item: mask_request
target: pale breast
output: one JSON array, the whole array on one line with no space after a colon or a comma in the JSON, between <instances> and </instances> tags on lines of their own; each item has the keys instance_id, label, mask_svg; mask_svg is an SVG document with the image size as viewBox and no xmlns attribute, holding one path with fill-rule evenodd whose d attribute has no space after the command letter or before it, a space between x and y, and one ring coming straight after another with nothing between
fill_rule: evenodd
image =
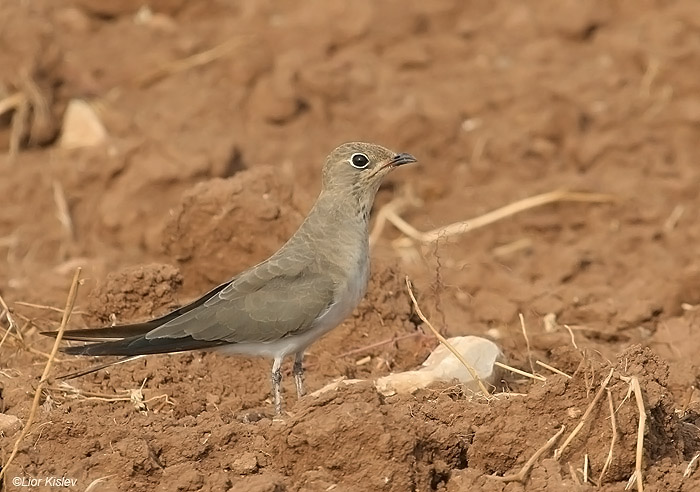
<instances>
[{"instance_id":1,"label":"pale breast","mask_svg":"<svg viewBox=\"0 0 700 492\"><path fill-rule=\"evenodd\" d=\"M369 261L364 261L359 264L357 268L352 271L348 277L347 284L339 291L334 303L328 309L325 313L318 318L314 324L314 330L325 332L332 329L345 320L351 313L365 295L367 287L369 275Z\"/></svg>"}]
</instances>

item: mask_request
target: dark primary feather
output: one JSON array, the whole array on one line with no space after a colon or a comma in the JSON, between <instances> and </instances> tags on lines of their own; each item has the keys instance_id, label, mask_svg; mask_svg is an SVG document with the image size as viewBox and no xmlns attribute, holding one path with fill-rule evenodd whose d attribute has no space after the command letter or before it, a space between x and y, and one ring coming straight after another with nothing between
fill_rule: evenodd
<instances>
[{"instance_id":1,"label":"dark primary feather","mask_svg":"<svg viewBox=\"0 0 700 492\"><path fill-rule=\"evenodd\" d=\"M182 351L208 349L228 343L224 341L207 341L197 340L190 337L186 337L175 339L158 339L150 340L142 336L137 336L120 340L92 343L80 346L66 347L61 349L62 352L73 355L99 356L106 355L114 355L129 356L178 352Z\"/></svg>"},{"instance_id":2,"label":"dark primary feather","mask_svg":"<svg viewBox=\"0 0 700 492\"><path fill-rule=\"evenodd\" d=\"M275 341L289 334L310 328L314 321L333 301L335 284L329 276L321 273L313 253L281 256L277 255L238 276L231 281L220 285L192 303L157 319L143 323L96 329L72 330L65 333L64 337L69 340L97 342L80 346L62 348L63 352L76 355L114 355L131 356L205 349L232 343ZM45 333L54 337L56 333Z\"/></svg>"},{"instance_id":3,"label":"dark primary feather","mask_svg":"<svg viewBox=\"0 0 700 492\"><path fill-rule=\"evenodd\" d=\"M198 307L225 288L231 282L225 282L211 290L198 299L167 314L156 319L145 322L125 325L88 329L68 330L64 332L63 339L68 340L92 342L106 341L112 339L120 339L136 337L144 335L161 325ZM56 337L57 332L41 332L42 335ZM63 349L64 352L69 353L66 349Z\"/></svg>"}]
</instances>

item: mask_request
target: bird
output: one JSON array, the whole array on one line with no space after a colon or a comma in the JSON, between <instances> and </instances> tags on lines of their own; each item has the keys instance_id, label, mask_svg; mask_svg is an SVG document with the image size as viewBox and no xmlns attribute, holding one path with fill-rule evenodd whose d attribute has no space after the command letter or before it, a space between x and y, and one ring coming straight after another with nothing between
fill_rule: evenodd
<instances>
[{"instance_id":1,"label":"bird","mask_svg":"<svg viewBox=\"0 0 700 492\"><path fill-rule=\"evenodd\" d=\"M376 194L384 178L395 168L418 161L411 154L394 152L377 144L350 141L335 148L327 157L323 166L321 190L312 208L298 229L280 249L267 259L210 290L195 301L150 321L99 328L69 330L64 332L63 339L88 343L61 348L65 354L89 356L123 356L119 360L98 365L61 377L67 380L148 355L196 350L211 350L227 354L264 356L272 359L271 381L275 415L282 413L281 368L284 357L294 355L293 372L298 399L304 395L303 358L305 350L314 342L344 321L363 298L368 286L370 262L369 237L369 218ZM42 332L54 338L58 332Z\"/></svg>"}]
</instances>

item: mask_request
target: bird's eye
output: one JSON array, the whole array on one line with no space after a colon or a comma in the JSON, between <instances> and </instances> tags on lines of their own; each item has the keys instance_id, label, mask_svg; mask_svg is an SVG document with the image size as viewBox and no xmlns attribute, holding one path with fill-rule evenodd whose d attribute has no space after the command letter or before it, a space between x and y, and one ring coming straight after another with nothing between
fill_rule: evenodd
<instances>
[{"instance_id":1,"label":"bird's eye","mask_svg":"<svg viewBox=\"0 0 700 492\"><path fill-rule=\"evenodd\" d=\"M351 156L350 161L351 165L356 168L361 169L366 168L369 164L369 158L365 154L361 153L356 153Z\"/></svg>"}]
</instances>

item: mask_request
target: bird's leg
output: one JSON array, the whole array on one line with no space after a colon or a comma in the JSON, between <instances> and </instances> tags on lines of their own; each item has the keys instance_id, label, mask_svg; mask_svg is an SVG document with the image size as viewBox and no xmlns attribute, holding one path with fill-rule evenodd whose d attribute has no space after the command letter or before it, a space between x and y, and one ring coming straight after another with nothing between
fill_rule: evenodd
<instances>
[{"instance_id":1,"label":"bird's leg","mask_svg":"<svg viewBox=\"0 0 700 492\"><path fill-rule=\"evenodd\" d=\"M275 415L280 415L282 409L281 386L281 382L282 378L281 371L282 357L276 357L273 362L271 377L272 381L273 391L273 395L275 410Z\"/></svg>"},{"instance_id":2,"label":"bird's leg","mask_svg":"<svg viewBox=\"0 0 700 492\"><path fill-rule=\"evenodd\" d=\"M295 359L293 367L293 371L297 393L297 394L300 399L304 394L303 375L303 352L300 351L295 354Z\"/></svg>"}]
</instances>

